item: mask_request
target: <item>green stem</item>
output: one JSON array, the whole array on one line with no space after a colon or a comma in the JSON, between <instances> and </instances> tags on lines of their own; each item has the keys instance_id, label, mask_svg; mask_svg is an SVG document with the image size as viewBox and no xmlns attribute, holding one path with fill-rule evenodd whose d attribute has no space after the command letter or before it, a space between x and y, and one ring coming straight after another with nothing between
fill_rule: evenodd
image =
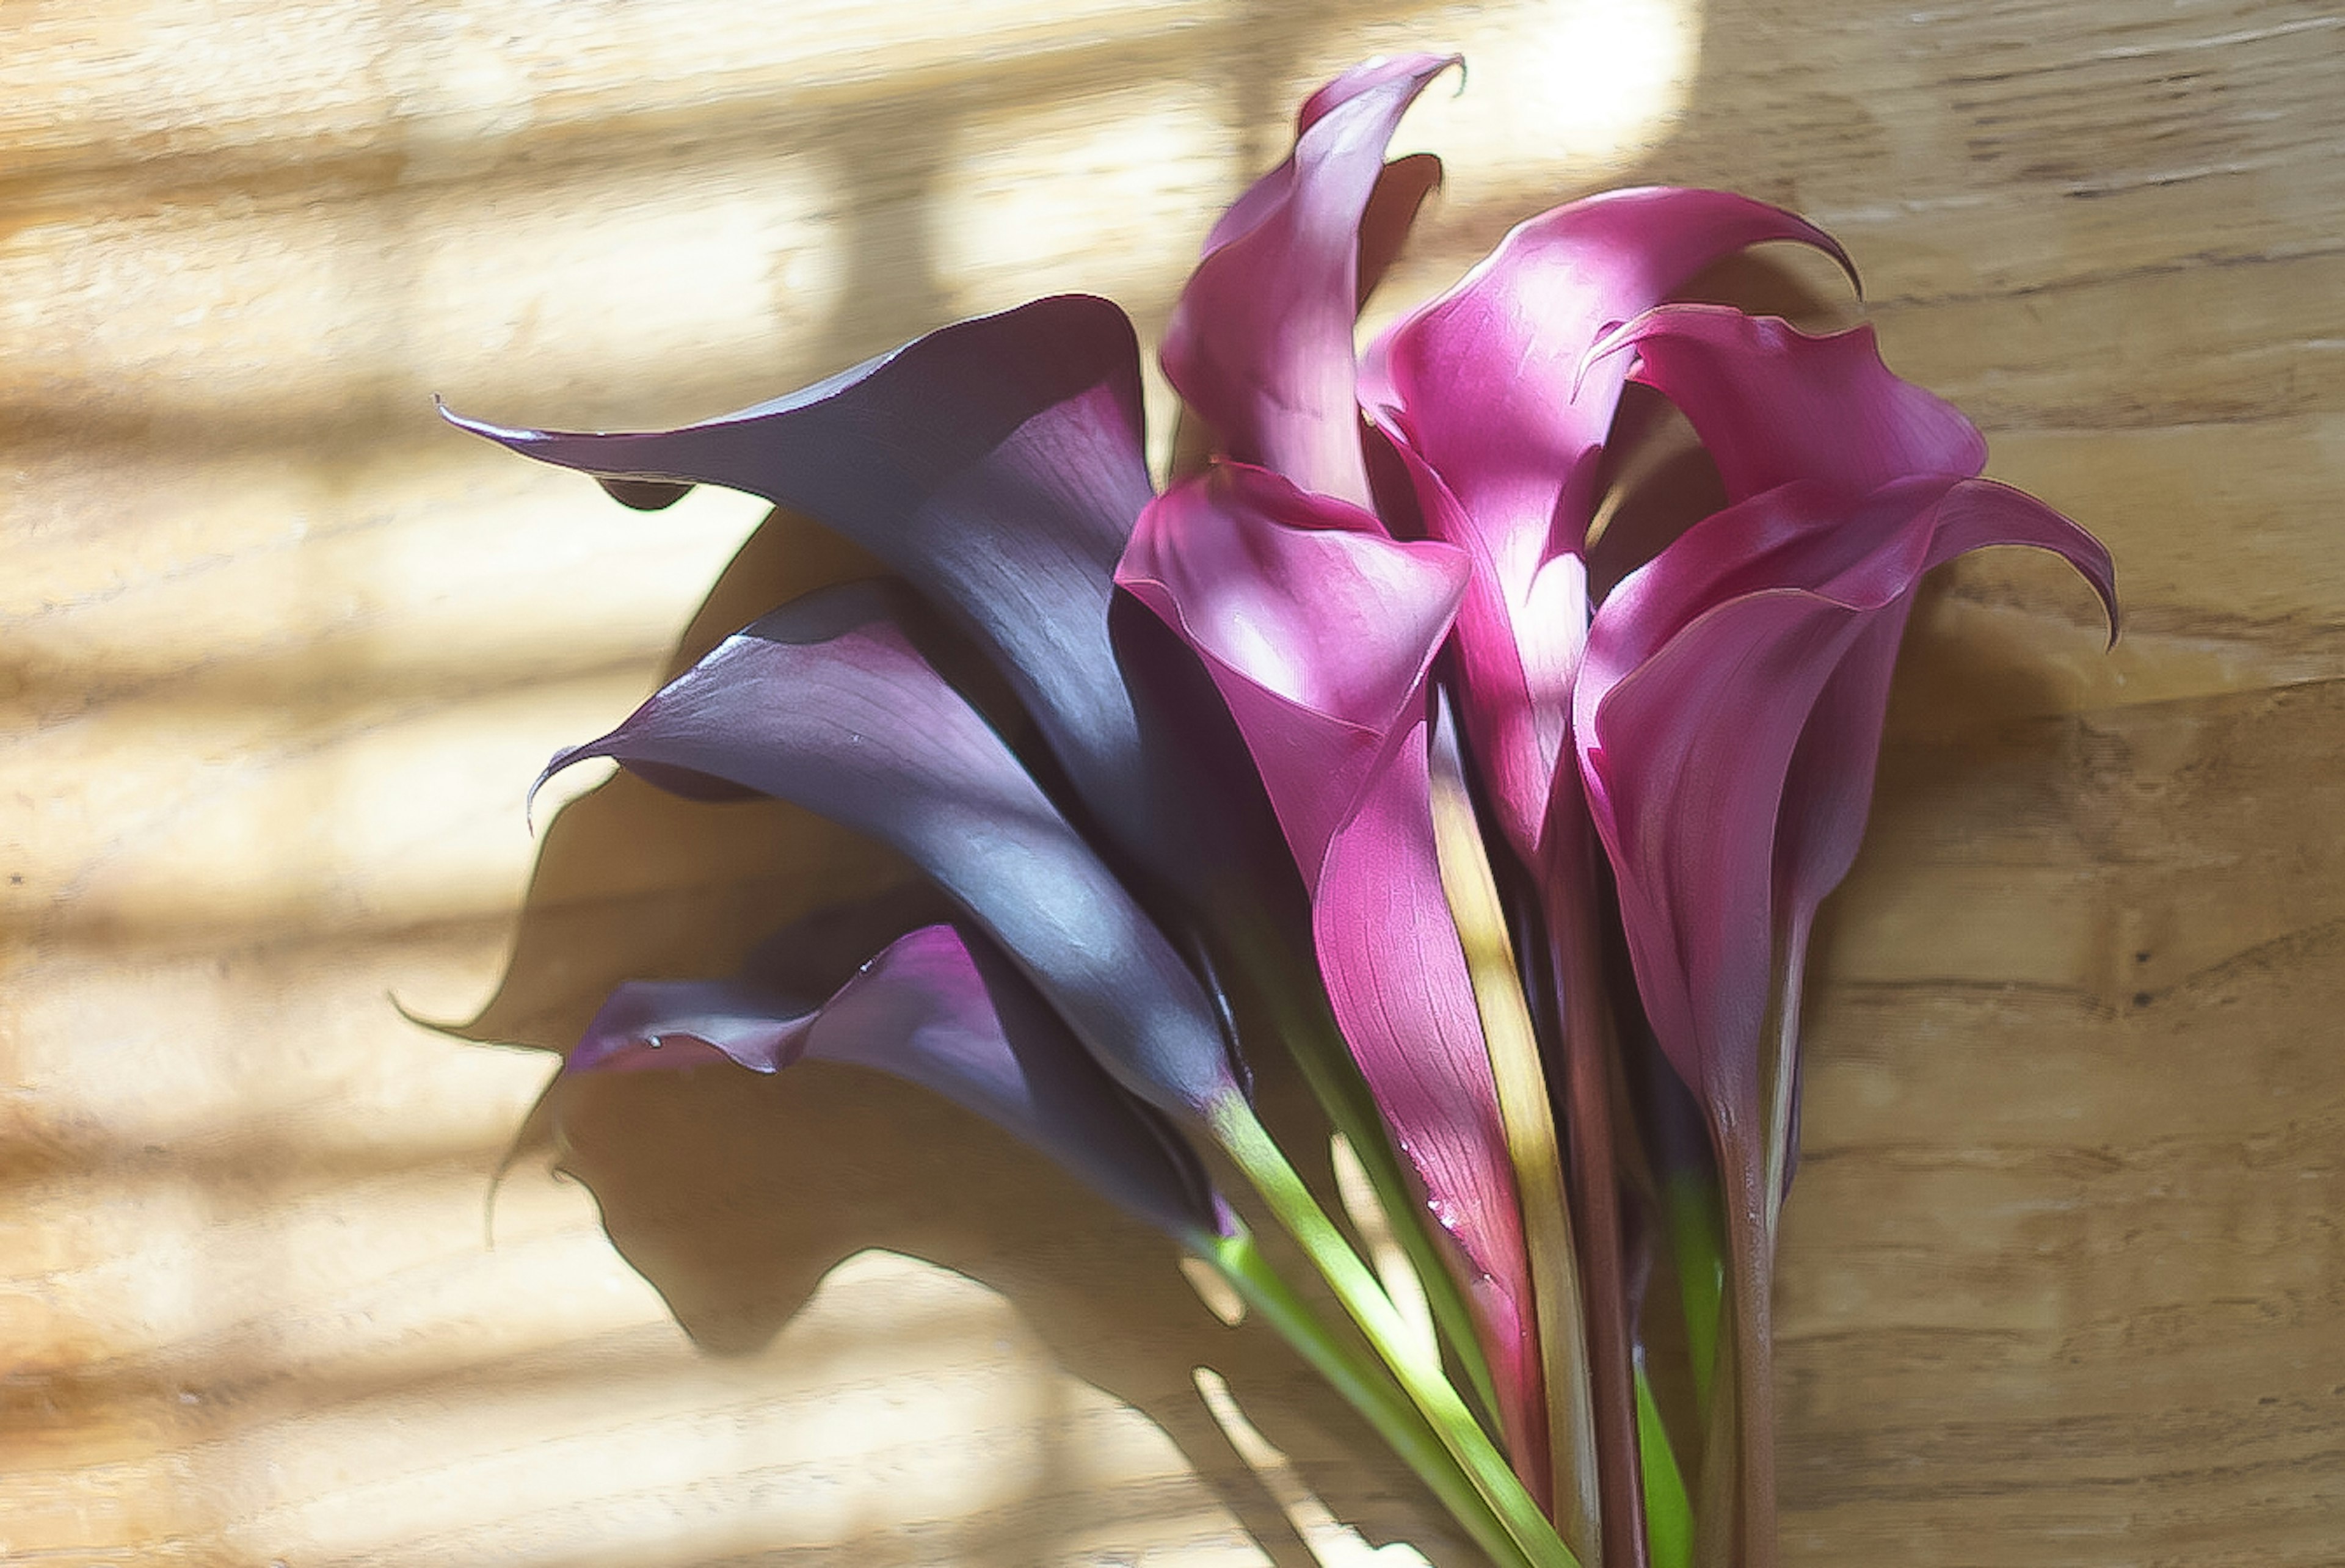
<instances>
[{"instance_id":1,"label":"green stem","mask_svg":"<svg viewBox=\"0 0 2345 1568\"><path fill-rule=\"evenodd\" d=\"M1330 1123L1348 1141L1424 1292L1435 1323L1464 1376L1487 1427L1496 1430L1498 1408L1494 1381L1471 1310L1459 1288L1454 1270L1423 1220L1425 1204L1392 1145L1390 1135L1324 1000L1315 970L1301 979L1283 971L1280 955L1293 950L1276 933L1265 929L1246 934L1232 945L1232 955L1254 995L1269 1008L1273 1036L1284 1041Z\"/></svg>"},{"instance_id":2,"label":"green stem","mask_svg":"<svg viewBox=\"0 0 2345 1568\"><path fill-rule=\"evenodd\" d=\"M1578 1562L1543 1515L1436 1363L1428 1364L1415 1337L1376 1280L1244 1099L1233 1095L1210 1109L1206 1120L1215 1138L1325 1277L1336 1296L1523 1553L1540 1568L1580 1568Z\"/></svg>"},{"instance_id":3,"label":"green stem","mask_svg":"<svg viewBox=\"0 0 2345 1568\"><path fill-rule=\"evenodd\" d=\"M1700 1420L1706 1423L1713 1395L1726 1267L1717 1194L1703 1174L1679 1171L1667 1178L1663 1190Z\"/></svg>"},{"instance_id":4,"label":"green stem","mask_svg":"<svg viewBox=\"0 0 2345 1568\"><path fill-rule=\"evenodd\" d=\"M1642 1364L1637 1366L1634 1373L1647 1535L1652 1568L1691 1568L1694 1542L1694 1525L1689 1492Z\"/></svg>"},{"instance_id":5,"label":"green stem","mask_svg":"<svg viewBox=\"0 0 2345 1568\"><path fill-rule=\"evenodd\" d=\"M1265 1260L1243 1226L1231 1237L1195 1237L1190 1243L1265 1321L1276 1330L1366 1419L1388 1446L1428 1485L1450 1513L1499 1568L1535 1568L1532 1558L1518 1546L1460 1465L1387 1372L1363 1359L1345 1343Z\"/></svg>"}]
</instances>

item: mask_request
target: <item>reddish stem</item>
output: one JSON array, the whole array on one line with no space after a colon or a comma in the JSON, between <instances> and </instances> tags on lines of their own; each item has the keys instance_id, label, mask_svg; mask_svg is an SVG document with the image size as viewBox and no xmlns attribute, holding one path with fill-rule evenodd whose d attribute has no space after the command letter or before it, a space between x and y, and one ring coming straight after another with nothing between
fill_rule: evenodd
<instances>
[{"instance_id":1,"label":"reddish stem","mask_svg":"<svg viewBox=\"0 0 2345 1568\"><path fill-rule=\"evenodd\" d=\"M1579 812L1558 811L1547 828L1549 875L1542 879L1564 1026L1565 1078L1564 1108L1582 1267L1598 1457L1601 1553L1604 1568L1645 1568L1649 1557L1632 1370L1632 1351L1612 1123L1614 1030L1602 984L1601 946L1590 905L1595 875L1593 833L1583 805Z\"/></svg>"},{"instance_id":2,"label":"reddish stem","mask_svg":"<svg viewBox=\"0 0 2345 1568\"><path fill-rule=\"evenodd\" d=\"M1722 1176L1729 1184L1727 1221L1729 1286L1733 1328L1740 1490L1740 1568L1773 1568L1776 1558L1774 1421L1771 1380L1771 1303L1772 1249L1767 1234L1769 1205L1763 1153L1748 1120L1737 1128L1730 1118L1713 1112L1713 1132Z\"/></svg>"}]
</instances>

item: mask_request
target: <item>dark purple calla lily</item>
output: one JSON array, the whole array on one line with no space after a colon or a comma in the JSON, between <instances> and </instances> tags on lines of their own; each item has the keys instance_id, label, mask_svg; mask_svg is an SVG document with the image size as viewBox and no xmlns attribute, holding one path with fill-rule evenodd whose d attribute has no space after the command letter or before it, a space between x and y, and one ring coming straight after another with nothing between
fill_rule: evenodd
<instances>
[{"instance_id":1,"label":"dark purple calla lily","mask_svg":"<svg viewBox=\"0 0 2345 1568\"><path fill-rule=\"evenodd\" d=\"M1117 580L1152 610L1203 659L1247 744L1311 896L1315 942L1332 1008L1395 1138L1424 1179L1436 1218L1462 1249L1517 1467L1538 1494L1547 1491L1543 1395L1521 1222L1496 1089L1469 975L1441 881L1430 825L1426 675L1454 616L1467 567L1459 551L1436 541L1396 542L1371 514L1260 469L1231 463L1171 490L1142 516Z\"/></svg>"},{"instance_id":2,"label":"dark purple calla lily","mask_svg":"<svg viewBox=\"0 0 2345 1568\"><path fill-rule=\"evenodd\" d=\"M557 755L549 774L589 757L610 757L662 786L697 795L750 790L787 799L885 842L911 859L1017 961L1085 1046L1125 1087L1172 1116L1200 1118L1240 1093L1213 1004L1154 925L1039 787L995 731L915 648L897 621L913 608L876 583L856 583L809 594L729 638L607 735Z\"/></svg>"},{"instance_id":3,"label":"dark purple calla lily","mask_svg":"<svg viewBox=\"0 0 2345 1568\"><path fill-rule=\"evenodd\" d=\"M994 658L1085 800L1128 853L1146 857L1156 840L1156 791L1108 633L1112 573L1133 521L1152 492L1144 460L1137 346L1127 317L1109 300L1063 295L946 328L794 395L699 424L663 432L597 435L505 429L449 414L453 423L542 460L598 475L637 504L657 501L677 483L713 483L753 493L814 516L880 558L969 630Z\"/></svg>"},{"instance_id":4,"label":"dark purple calla lily","mask_svg":"<svg viewBox=\"0 0 2345 1568\"><path fill-rule=\"evenodd\" d=\"M1821 339L1721 309L1674 306L1616 332L1600 352L1637 348L1639 375L1678 401L1715 458L1734 505L1701 521L1623 582L1597 612L1574 694L1573 735L1589 811L1613 867L1638 988L1660 1047L1702 1103L1725 1181L1741 1434L1740 1504L1745 1560L1759 1568L1772 1561L1771 1399L1768 1352L1773 1229L1788 1169L1797 1077L1797 1026L1806 945L1818 905L1853 864L1873 782L1894 656L1922 576L1957 555L1992 544L2027 544L2060 554L2089 580L2116 623L2108 554L2076 525L2021 492L1975 478L1985 444L1960 413L1882 367L1869 329Z\"/></svg>"},{"instance_id":5,"label":"dark purple calla lily","mask_svg":"<svg viewBox=\"0 0 2345 1568\"><path fill-rule=\"evenodd\" d=\"M738 975L721 980L629 983L613 992L566 1062L568 1071L677 1069L726 1061L764 1074L808 1059L867 1067L930 1088L1036 1147L1124 1209L1193 1246L1227 1230L1226 1217L1194 1153L1151 1111L1110 1078L996 948L974 931L934 924L898 936L826 1000L813 1002L791 991L769 952L755 956Z\"/></svg>"},{"instance_id":6,"label":"dark purple calla lily","mask_svg":"<svg viewBox=\"0 0 2345 1568\"><path fill-rule=\"evenodd\" d=\"M1386 169L1384 152L1401 116L1435 76L1457 63L1455 57L1419 55L1370 62L1328 83L1302 106L1291 157L1244 194L1218 222L1168 324L1162 354L1166 374L1185 400L1213 429L1224 455L1276 471L1307 490L1364 506L1370 501L1354 374L1354 332L1360 292L1362 225Z\"/></svg>"}]
</instances>

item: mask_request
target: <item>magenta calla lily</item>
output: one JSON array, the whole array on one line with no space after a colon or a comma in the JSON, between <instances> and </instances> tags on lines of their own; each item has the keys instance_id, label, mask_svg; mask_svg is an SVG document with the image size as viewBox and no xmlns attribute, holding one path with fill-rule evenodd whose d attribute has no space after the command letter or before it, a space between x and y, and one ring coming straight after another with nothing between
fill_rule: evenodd
<instances>
[{"instance_id":1,"label":"magenta calla lily","mask_svg":"<svg viewBox=\"0 0 2345 1568\"><path fill-rule=\"evenodd\" d=\"M1384 152L1405 110L1454 57L1420 55L1368 63L1331 82L1303 106L1293 156L1239 198L1217 225L1167 327L1163 355L1166 376L1213 430L1226 456L1278 471L1306 490L1364 506L1370 501L1354 374L1353 339L1359 298L1362 226L1386 166Z\"/></svg>"},{"instance_id":2,"label":"magenta calla lily","mask_svg":"<svg viewBox=\"0 0 2345 1568\"><path fill-rule=\"evenodd\" d=\"M1827 487L1803 482L1780 486L1699 524L1616 593L1599 613L1575 701L1575 739L1595 818L1616 871L1640 991L1662 1047L1695 1088L1741 1100L1756 1096L1761 1029L1769 1008L1781 908L1802 923L1852 863L1870 784L1896 642L1923 573L1958 554L1991 544L2028 544L2062 554L2113 603L2106 557L2083 531L2022 493L1985 481L1918 476L1884 485L1852 510ZM1835 561L1851 538L1873 538L1875 547L1845 564ZM1741 570L1672 572L1708 555ZM1691 578L1704 592L1674 598ZM1772 535L1787 543L1747 551Z\"/></svg>"},{"instance_id":3,"label":"magenta calla lily","mask_svg":"<svg viewBox=\"0 0 2345 1568\"><path fill-rule=\"evenodd\" d=\"M1506 1421L1542 1469L1538 1354L1529 1340L1531 1284L1491 1067L1430 837L1427 678L1466 584L1467 561L1454 546L1393 541L1372 514L1255 468L1229 462L1166 493L1142 516L1117 580L1161 616L1203 659L1251 752L1311 897L1315 944L1333 1011L1393 1135L1422 1176L1438 1220L1462 1247Z\"/></svg>"},{"instance_id":4,"label":"magenta calla lily","mask_svg":"<svg viewBox=\"0 0 2345 1568\"><path fill-rule=\"evenodd\" d=\"M1223 1233L1227 1219L1194 1153L1175 1133L1101 1070L1042 999L984 936L949 924L912 930L889 944L826 1000L812 1003L793 992L767 954L756 955L739 975L719 980L630 983L614 991L566 1061L569 1071L675 1070L725 1061L768 1074L806 1059L866 1067L934 1090L1050 1155L1103 1195L1177 1239Z\"/></svg>"},{"instance_id":5,"label":"magenta calla lily","mask_svg":"<svg viewBox=\"0 0 2345 1568\"><path fill-rule=\"evenodd\" d=\"M1870 323L1827 336L1811 336L1778 318L1753 317L1724 306L1674 305L1656 309L1612 331L1589 351L1589 375L1595 376L1608 364L1623 369L1634 349L1633 379L1669 396L1694 424L1732 502L1793 481L1819 481L1853 496L1915 474L1974 477L1985 466L1986 444L1975 427L1952 405L1895 375L1883 363Z\"/></svg>"},{"instance_id":6,"label":"magenta calla lily","mask_svg":"<svg viewBox=\"0 0 2345 1568\"><path fill-rule=\"evenodd\" d=\"M1869 327L1822 339L1721 307L1662 308L1617 331L1595 350L1599 358L1635 349L1638 377L1679 402L1712 453L1734 505L1699 524L1625 581L1598 612L1574 700L1577 743L1597 824L1613 858L1641 988L1661 1043L1693 1087L1756 1076L1729 1042L1754 1052L1780 932L1769 913L1781 901L1802 942L1817 905L1849 868L1861 834L1897 643L1921 574L1955 554L1993 543L2030 544L2059 553L2088 579L2116 622L2110 559L2092 536L2022 493L1972 478L1985 461L1985 441L1958 411L1885 369Z\"/></svg>"},{"instance_id":7,"label":"magenta calla lily","mask_svg":"<svg viewBox=\"0 0 2345 1568\"><path fill-rule=\"evenodd\" d=\"M1362 403L1406 466L1428 531L1471 551L1477 565L1457 633L1463 705L1502 828L1526 860L1535 863L1549 788L1563 752L1570 687L1588 623L1587 572L1581 554L1597 502L1596 476L1628 366L1604 359L1589 366L1588 349L1609 328L1653 308L1717 260L1763 241L1805 242L1850 265L1834 240L1792 213L1727 192L1658 187L1611 192L1570 204L1519 226L1456 288L1397 322L1373 344L1361 370Z\"/></svg>"},{"instance_id":8,"label":"magenta calla lily","mask_svg":"<svg viewBox=\"0 0 2345 1568\"><path fill-rule=\"evenodd\" d=\"M1597 612L1574 693L1573 734L1589 812L1611 865L1639 996L1661 1049L1701 1102L1724 1182L1742 1440L1739 1482L1747 1556L1762 1565L1772 1557L1771 1295L1776 1218L1793 1158L1799 1077L1798 1026L1807 944L1818 905L1853 865L1873 783L1896 651L1923 575L1963 552L1994 544L2026 544L2059 554L2088 579L2116 624L2110 558L2092 536L2029 496L1975 478L1985 444L1958 412L1886 370L1868 329L1821 339L1719 308L1670 307L1621 329L1597 353L1637 348L1639 376L1678 401L1715 458L1733 504L1691 528L1625 581Z\"/></svg>"}]
</instances>

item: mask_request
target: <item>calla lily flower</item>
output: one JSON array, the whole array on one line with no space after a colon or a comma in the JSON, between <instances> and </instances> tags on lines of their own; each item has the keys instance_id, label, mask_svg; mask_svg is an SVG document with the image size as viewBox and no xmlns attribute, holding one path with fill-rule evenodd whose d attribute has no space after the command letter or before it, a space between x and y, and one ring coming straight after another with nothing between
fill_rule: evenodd
<instances>
[{"instance_id":1,"label":"calla lily flower","mask_svg":"<svg viewBox=\"0 0 2345 1568\"><path fill-rule=\"evenodd\" d=\"M1169 380L1214 432L1223 455L1278 472L1304 489L1364 507L1370 501L1354 374L1354 334L1360 297L1363 227L1387 167L1384 152L1401 117L1435 76L1458 62L1455 56L1416 55L1366 63L1325 85L1302 106L1292 156L1234 202L1209 235L1203 260L1184 288L1168 324L1162 359Z\"/></svg>"},{"instance_id":2,"label":"calla lily flower","mask_svg":"<svg viewBox=\"0 0 2345 1568\"><path fill-rule=\"evenodd\" d=\"M1519 225L1454 288L1399 320L1373 344L1361 367L1361 404L1406 466L1427 531L1470 552L1476 566L1457 632L1464 714L1502 827L1528 865L1537 866L1549 791L1563 754L1572 682L1589 618L1584 541L1597 505L1596 477L1627 369L1615 360L1588 366L1587 350L1607 329L1658 305L1718 259L1767 240L1805 242L1850 265L1832 238L1783 210L1723 191L1658 187L1614 191L1569 204Z\"/></svg>"},{"instance_id":3,"label":"calla lily flower","mask_svg":"<svg viewBox=\"0 0 2345 1568\"><path fill-rule=\"evenodd\" d=\"M1425 1180L1437 1220L1460 1243L1518 1472L1543 1479L1547 1463L1538 1350L1532 1339L1532 1289L1497 1091L1462 948L1447 903L1430 831L1427 676L1466 587L1467 560L1454 546L1393 541L1372 514L1256 467L1228 462L1172 489L1142 513L1117 580L1157 613L1202 659L1247 743L1311 898L1314 940L1332 1008L1393 1135Z\"/></svg>"},{"instance_id":4,"label":"calla lily flower","mask_svg":"<svg viewBox=\"0 0 2345 1568\"><path fill-rule=\"evenodd\" d=\"M1357 1405L1507 1568L1639 1567L1694 1533L1673 1454L1633 1371L1633 1275L1615 1181L1643 1168L1609 1109L1639 1063L1680 1076L1700 1103L1727 1199L1736 1377L1711 1431L1741 1430L1740 1457L1705 1467L1707 1551L1733 1531L1739 1568L1769 1568L1773 1543L1767 1304L1775 1225L1795 1143L1799 994L1815 914L1857 853L1898 643L1924 574L1972 548L2015 542L2059 553L2115 608L2108 555L2075 523L1981 475L1985 444L1960 413L1883 367L1869 328L1822 339L1722 308L1663 303L1727 254L1779 240L1848 258L1804 219L1722 191L1641 188L1573 202L1519 226L1462 281L1355 353L1358 310L1439 172L1430 157L1386 158L1401 116L1455 57L1412 54L1345 72L1304 103L1290 156L1223 214L1168 323L1162 364L1193 416L1161 496L1145 467L1135 334L1112 303L1068 295L942 329L795 395L676 430L593 436L453 422L533 457L594 474L623 503L654 511L700 482L743 490L816 517L878 557L903 578L805 596L733 635L606 735L557 755L546 774L602 756L682 794L781 796L898 849L960 912L905 930L826 1000L770 946L730 979L629 984L613 995L566 1065L582 1073L726 1063L766 1073L808 1057L869 1066L931 1087L1011 1130L1213 1261ZM1239 1032L1284 1037L1390 1207L1430 1214L1447 1248L1402 1219L1451 1352L1496 1415L1505 1454L1254 1114ZM1587 558L1604 447L1632 379L1677 404L1714 460L1729 501L1595 600ZM1372 1361L1284 1287L1207 1185L1186 1134L1210 1136L1288 1229L1363 1332ZM1024 755L949 676L967 670L937 615L995 669L1041 741ZM1639 1002L1616 1029L1605 948L1624 934ZM1308 898L1309 953L1295 934L1279 837Z\"/></svg>"},{"instance_id":5,"label":"calla lily flower","mask_svg":"<svg viewBox=\"0 0 2345 1568\"><path fill-rule=\"evenodd\" d=\"M972 929L942 923L920 927L897 938L825 1001L810 1002L791 988L771 943L733 977L719 980L630 983L613 992L565 1062L569 1072L684 1069L722 1061L766 1074L809 1058L868 1067L932 1089L1028 1142L1132 1213L1192 1246L1227 1231L1227 1217L1193 1151L1154 1114L1110 1077L997 947Z\"/></svg>"},{"instance_id":6,"label":"calla lily flower","mask_svg":"<svg viewBox=\"0 0 2345 1568\"><path fill-rule=\"evenodd\" d=\"M1599 358L1636 349L1639 377L1677 401L1714 456L1732 505L1700 522L1628 578L1597 612L1574 695L1573 736L1589 808L1614 871L1638 990L1662 1050L1702 1103L1725 1182L1741 1429L1741 1509L1746 1564L1772 1562L1771 1396L1768 1356L1773 1235L1794 1138L1798 1018L1806 946L1818 905L1853 865L1871 791L1895 654L1922 577L1936 565L1988 544L2026 544L2061 555L2086 578L2117 623L2110 558L2092 536L2030 496L1977 478L1985 442L1957 410L1888 372L1866 328L1821 339L1722 308L1667 307L1629 324L1597 348Z\"/></svg>"},{"instance_id":7,"label":"calla lily flower","mask_svg":"<svg viewBox=\"0 0 2345 1568\"><path fill-rule=\"evenodd\" d=\"M1994 543L2028 544L2059 553L2088 579L2115 624L2114 582L2107 551L2080 528L2025 494L1975 477L1985 458L1984 439L1952 406L1896 378L1881 363L1869 326L1823 339L1723 308L1679 306L1654 310L1598 345L1596 358L1636 351L1638 378L1679 403L1714 457L1732 505L1697 525L1627 579L1598 612L1574 698L1576 746L1596 821L1613 862L1641 992L1663 1048L1699 1093L1756 1086L1758 1037L1779 953L1795 976L1817 905L1850 868L1862 834L1896 649L1922 574L1956 555Z\"/></svg>"},{"instance_id":8,"label":"calla lily flower","mask_svg":"<svg viewBox=\"0 0 2345 1568\"><path fill-rule=\"evenodd\" d=\"M679 485L716 480L810 511L875 551L946 605L1009 674L1091 814L1143 864L1162 864L1166 780L1137 765L1152 753L1110 638L1112 575L1098 546L1140 511L1127 480L1138 470L1135 380L1109 364L1130 356L1129 327L1105 333L1103 302L1066 298L949 329L795 398L686 430L639 436L562 436L457 421L520 450L620 481L630 501L656 503ZM607 736L560 754L548 773L591 756L610 757L664 787L711 798L749 790L786 797L893 845L919 865L1004 951L1118 1084L1186 1126L1210 1131L1282 1209L1380 1350L1398 1347L1396 1320L1254 1121L1210 998L1160 930L998 736L901 634L905 610L862 586L809 596L734 636ZM1395 1366L1450 1455L1416 1461L1435 1485L1466 1484L1508 1521L1502 1533L1516 1543L1554 1540L1474 1424L1435 1362L1406 1359ZM1457 1232L1513 1223L1511 1198L1436 1182L1432 1201ZM1494 1288L1477 1259L1467 1288L1518 1358L1534 1350L1511 1315L1520 1297ZM1538 1453L1544 1435L1534 1412L1516 1409L1513 1428L1524 1453ZM1354 968L1383 956L1377 927L1354 930ZM1422 710L1424 667L1447 622L1446 609L1420 651L1414 688ZM1424 815L1424 724L1414 724L1418 817ZM1361 214L1354 213L1345 265L1355 265ZM1429 1118L1419 1118L1430 1148L1446 1141ZM1520 1259L1498 1265L1519 1291ZM1426 934L1457 947L1447 924Z\"/></svg>"},{"instance_id":9,"label":"calla lily flower","mask_svg":"<svg viewBox=\"0 0 2345 1568\"><path fill-rule=\"evenodd\" d=\"M1363 410L1400 463L1426 531L1467 551L1474 565L1455 634L1457 697L1497 824L1538 888L1555 952L1556 986L1564 1017L1560 1053L1585 1271L1598 1283L1588 1326L1607 1516L1629 1521L1606 1544L1613 1563L1638 1558L1635 1416L1609 1116L1612 1051L1597 975L1601 921L1589 830L1568 759L1571 697L1592 610L1584 546L1597 504L1596 479L1628 368L1613 359L1589 366L1587 349L1609 326L1657 305L1719 258L1763 241L1804 242L1850 265L1832 238L1790 213L1728 192L1659 187L1611 192L1566 205L1518 226L1455 288L1403 318L1370 346L1358 377Z\"/></svg>"},{"instance_id":10,"label":"calla lily flower","mask_svg":"<svg viewBox=\"0 0 2345 1568\"><path fill-rule=\"evenodd\" d=\"M594 435L502 428L450 414L452 422L532 457L634 488L718 483L808 513L873 553L958 622L992 657L1090 808L1127 854L1151 865L1162 861L1162 773L1152 770L1108 632L1112 570L1137 514L1153 493L1144 460L1137 342L1127 317L1107 299L1060 295L943 329L794 395L673 431Z\"/></svg>"},{"instance_id":11,"label":"calla lily flower","mask_svg":"<svg viewBox=\"0 0 2345 1568\"><path fill-rule=\"evenodd\" d=\"M1197 1123L1242 1096L1213 1002L1150 918L1051 801L996 732L916 649L898 622L915 608L877 583L855 583L808 594L729 638L607 735L556 755L547 775L591 757L609 757L665 788L704 796L746 789L787 799L888 844L910 858L1018 963L1080 1040L1126 1088L1168 1114Z\"/></svg>"}]
</instances>

